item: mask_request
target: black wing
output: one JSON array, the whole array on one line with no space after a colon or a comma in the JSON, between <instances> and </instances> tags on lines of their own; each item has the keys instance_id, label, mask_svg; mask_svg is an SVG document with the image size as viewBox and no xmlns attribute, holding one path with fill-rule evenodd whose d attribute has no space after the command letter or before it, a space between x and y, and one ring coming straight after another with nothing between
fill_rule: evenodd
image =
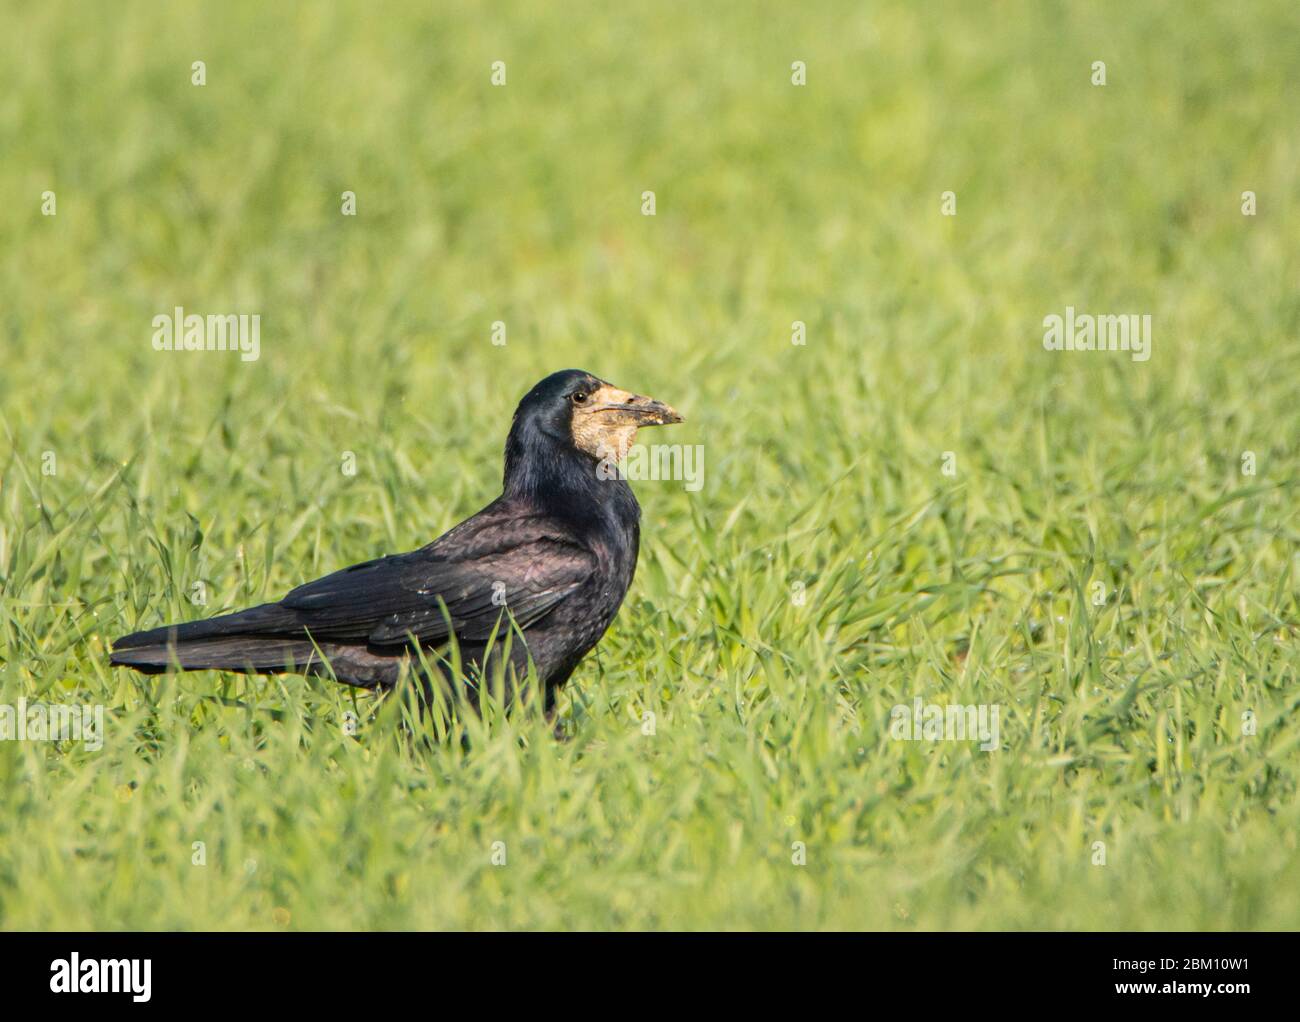
<instances>
[{"instance_id":1,"label":"black wing","mask_svg":"<svg viewBox=\"0 0 1300 1022\"><path fill-rule=\"evenodd\" d=\"M279 605L294 616L295 624L319 640L392 645L407 643L412 638L431 645L446 640L453 628L458 640L485 641L507 611L523 629L537 622L588 580L596 569L596 558L561 525L544 518L492 514L490 510L472 518L422 550L363 563L296 588Z\"/></svg>"}]
</instances>

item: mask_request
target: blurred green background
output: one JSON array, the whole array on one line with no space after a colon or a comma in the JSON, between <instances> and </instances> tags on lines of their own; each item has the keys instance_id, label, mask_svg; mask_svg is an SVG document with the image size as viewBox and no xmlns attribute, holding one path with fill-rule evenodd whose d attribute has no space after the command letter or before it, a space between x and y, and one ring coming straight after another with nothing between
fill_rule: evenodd
<instances>
[{"instance_id":1,"label":"blurred green background","mask_svg":"<svg viewBox=\"0 0 1300 1022\"><path fill-rule=\"evenodd\" d=\"M2 1L0 76L0 699L107 705L105 748L0 741L0 925L9 928L743 928L1292 928L1300 926L1297 683L1297 438L1300 434L1299 10L1294 3L688 4L81 4ZM113 635L270 599L318 573L425 543L499 493L501 447L514 405L537 378L575 366L677 406L688 422L643 440L705 445L706 485L636 482L645 515L639 576L613 629L571 681L563 711L577 737L555 744L537 720L493 721L471 744L428 748L404 738L394 708L317 679L141 678L105 666ZM916 698L1002 707L1001 749L890 740L889 708ZM1153 357L1043 351L1043 316L1078 311L1152 315ZM261 358L152 350L153 316L185 311L261 315Z\"/></svg>"}]
</instances>

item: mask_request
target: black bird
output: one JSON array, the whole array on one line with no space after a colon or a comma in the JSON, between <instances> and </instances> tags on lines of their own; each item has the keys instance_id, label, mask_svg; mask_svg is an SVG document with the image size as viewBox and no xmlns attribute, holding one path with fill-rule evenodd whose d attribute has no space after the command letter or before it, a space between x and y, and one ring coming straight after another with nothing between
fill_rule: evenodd
<instances>
[{"instance_id":1,"label":"black bird","mask_svg":"<svg viewBox=\"0 0 1300 1022\"><path fill-rule=\"evenodd\" d=\"M429 664L445 679L455 644L459 651L465 696L477 707L477 686L500 665L508 700L523 682L530 658L543 688L547 719L553 715L556 693L610 625L632 581L638 552L640 508L627 481L610 468L626 455L639 427L681 422L681 416L662 402L621 390L586 372L567 369L544 378L519 403L506 443L503 493L485 508L423 548L358 564L295 588L283 600L202 621L166 625L115 640L110 662L145 672L210 669L267 674L288 672L332 675L345 684L387 689L412 670L429 686Z\"/></svg>"}]
</instances>

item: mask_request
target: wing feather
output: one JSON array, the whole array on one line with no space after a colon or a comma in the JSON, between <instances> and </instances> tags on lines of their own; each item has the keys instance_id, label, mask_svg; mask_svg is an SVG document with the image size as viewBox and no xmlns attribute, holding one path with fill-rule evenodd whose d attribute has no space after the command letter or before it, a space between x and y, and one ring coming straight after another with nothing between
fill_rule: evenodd
<instances>
[{"instance_id":1,"label":"wing feather","mask_svg":"<svg viewBox=\"0 0 1300 1022\"><path fill-rule=\"evenodd\" d=\"M508 612L522 629L538 622L586 582L596 569L595 557L560 525L545 518L482 514L456 528L423 550L373 560L339 571L293 590L280 605L294 612L301 627L319 640L401 644L414 638L424 644L446 641L453 630L459 640L486 640Z\"/></svg>"}]
</instances>

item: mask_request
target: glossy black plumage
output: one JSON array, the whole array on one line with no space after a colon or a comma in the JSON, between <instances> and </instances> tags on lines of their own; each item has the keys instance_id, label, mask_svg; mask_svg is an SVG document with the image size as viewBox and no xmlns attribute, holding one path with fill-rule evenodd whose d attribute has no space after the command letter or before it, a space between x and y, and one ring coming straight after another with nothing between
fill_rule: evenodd
<instances>
[{"instance_id":1,"label":"glossy black plumage","mask_svg":"<svg viewBox=\"0 0 1300 1022\"><path fill-rule=\"evenodd\" d=\"M468 677L481 676L502 654L506 632L513 630L506 684L523 677L530 657L543 684L548 712L558 689L610 625L631 583L639 546L639 507L627 481L596 470L605 439L626 444L639 426L681 421L667 405L618 390L585 372L570 370L552 374L532 389L519 405L506 444L503 494L484 509L420 550L358 564L295 588L282 601L207 620L140 631L113 642L112 663L154 673L173 667L267 673L290 671L332 674L345 683L367 687L394 685L405 665L418 666L411 653L417 642L435 661L454 635Z\"/></svg>"}]
</instances>

